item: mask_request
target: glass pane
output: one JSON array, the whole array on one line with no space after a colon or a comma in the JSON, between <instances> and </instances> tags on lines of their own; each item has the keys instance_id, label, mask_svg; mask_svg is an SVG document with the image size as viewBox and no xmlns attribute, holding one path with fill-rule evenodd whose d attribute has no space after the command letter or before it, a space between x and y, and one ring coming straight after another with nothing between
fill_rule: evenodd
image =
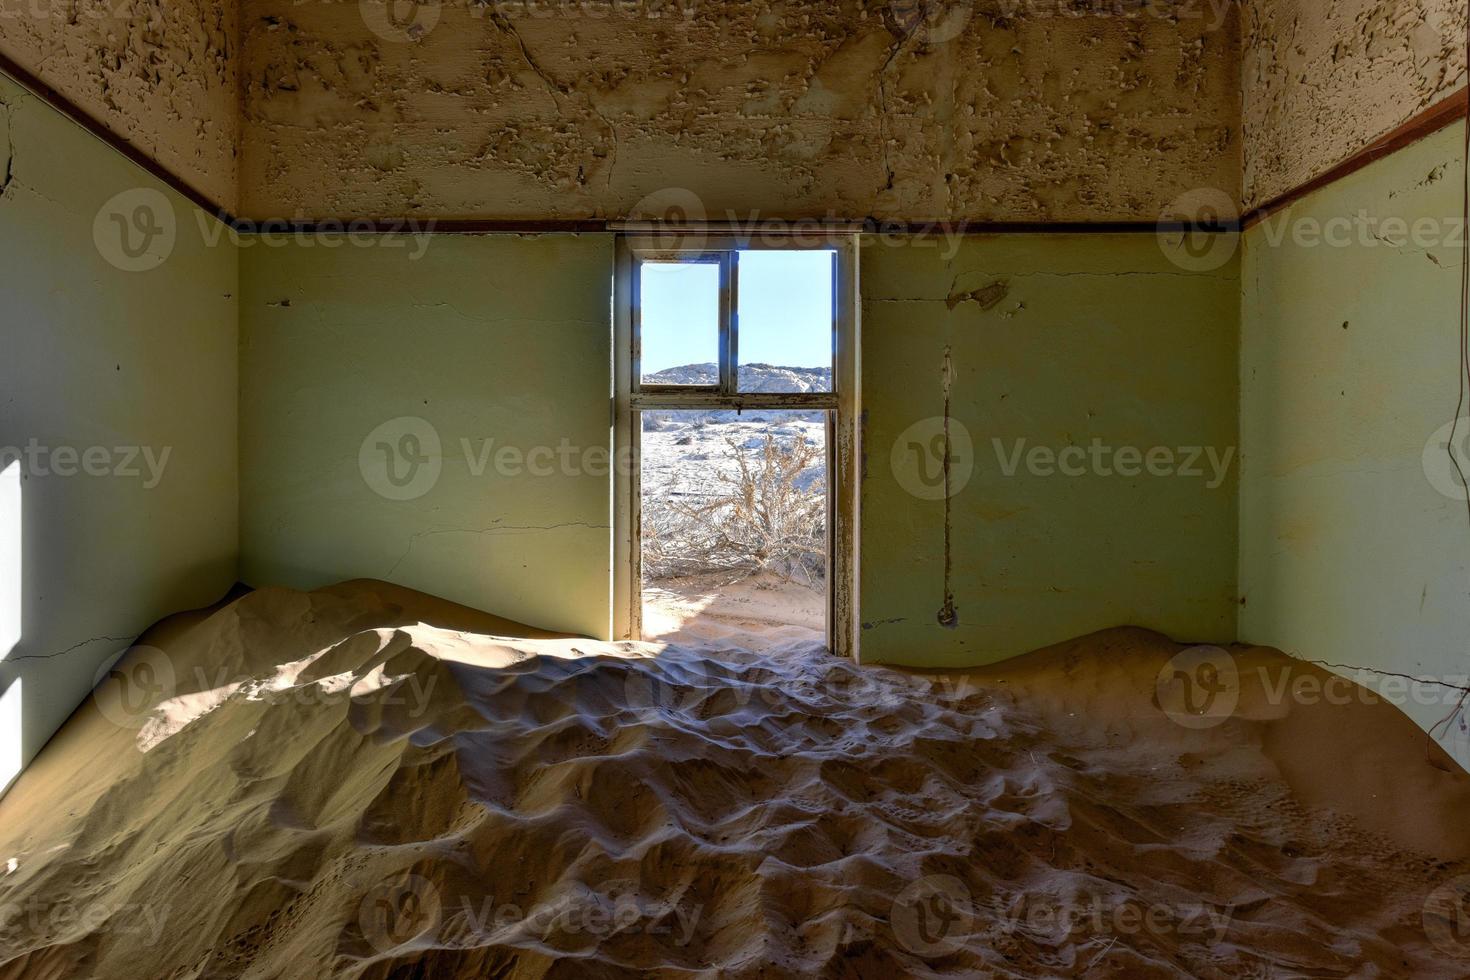
<instances>
[{"instance_id":1,"label":"glass pane","mask_svg":"<svg viewBox=\"0 0 1470 980\"><path fill-rule=\"evenodd\" d=\"M643 627L645 640L770 650L802 644L825 644L828 566L826 413L795 411L658 410L641 413Z\"/></svg>"},{"instance_id":2,"label":"glass pane","mask_svg":"<svg viewBox=\"0 0 1470 980\"><path fill-rule=\"evenodd\" d=\"M690 385L717 385L719 381L720 314L720 267L717 263L647 262L640 265L641 329L641 375L643 384Z\"/></svg>"},{"instance_id":3,"label":"glass pane","mask_svg":"<svg viewBox=\"0 0 1470 980\"><path fill-rule=\"evenodd\" d=\"M833 355L833 251L827 250L771 251L744 251L739 254L738 314L739 318L739 390L743 392L831 392Z\"/></svg>"}]
</instances>

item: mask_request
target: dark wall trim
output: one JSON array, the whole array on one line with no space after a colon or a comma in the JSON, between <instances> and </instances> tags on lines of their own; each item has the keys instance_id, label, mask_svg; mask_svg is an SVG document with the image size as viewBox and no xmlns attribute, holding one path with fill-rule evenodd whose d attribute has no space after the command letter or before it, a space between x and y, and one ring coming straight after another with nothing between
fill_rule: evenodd
<instances>
[{"instance_id":1,"label":"dark wall trim","mask_svg":"<svg viewBox=\"0 0 1470 980\"><path fill-rule=\"evenodd\" d=\"M918 236L978 236L1028 234L1151 234L1177 232L1235 232L1240 230L1239 223L1231 218L1208 222L1156 221L1041 222L943 222L921 223L870 219L863 222L862 233L867 234L896 234Z\"/></svg>"},{"instance_id":2,"label":"dark wall trim","mask_svg":"<svg viewBox=\"0 0 1470 980\"><path fill-rule=\"evenodd\" d=\"M649 236L701 234L751 238L829 234L895 235L907 237L955 237L1030 234L1155 234L1161 232L1239 232L1239 222L1227 220L1208 225L1185 222L913 222L872 219L850 222L760 218L747 225L736 221L715 221L667 226L655 223L597 219L529 220L440 219L410 216L390 219L356 219L237 221L236 226L240 231L285 234L354 231L370 233L498 234L594 233L617 232Z\"/></svg>"},{"instance_id":3,"label":"dark wall trim","mask_svg":"<svg viewBox=\"0 0 1470 980\"><path fill-rule=\"evenodd\" d=\"M1247 212L1242 218L1242 227L1249 228L1314 192L1332 184L1399 150L1465 118L1470 107L1470 89L1462 89L1422 112L1317 177Z\"/></svg>"},{"instance_id":4,"label":"dark wall trim","mask_svg":"<svg viewBox=\"0 0 1470 980\"><path fill-rule=\"evenodd\" d=\"M340 234L345 233L378 234L514 235L526 235L564 233L600 233L608 230L607 222L600 220L508 220L447 219L410 215L391 219L361 218L297 220L280 218L258 220L246 219L231 219L232 228L243 234L284 235Z\"/></svg>"},{"instance_id":5,"label":"dark wall trim","mask_svg":"<svg viewBox=\"0 0 1470 980\"><path fill-rule=\"evenodd\" d=\"M224 208L110 129L67 97L54 89L14 60L0 52L0 72L6 75L138 166L206 212L217 216L228 225L235 220Z\"/></svg>"}]
</instances>

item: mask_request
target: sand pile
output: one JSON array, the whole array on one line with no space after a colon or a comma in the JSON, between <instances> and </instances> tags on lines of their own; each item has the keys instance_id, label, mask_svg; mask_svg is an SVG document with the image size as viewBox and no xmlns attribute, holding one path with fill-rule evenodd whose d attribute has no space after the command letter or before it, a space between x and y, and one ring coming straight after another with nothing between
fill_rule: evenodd
<instances>
[{"instance_id":1,"label":"sand pile","mask_svg":"<svg viewBox=\"0 0 1470 980\"><path fill-rule=\"evenodd\" d=\"M513 625L387 586L360 582L310 594L269 589L210 614L177 618L148 634L0 805L0 978L579 977L1461 977L1470 971L1470 932L1459 931L1470 783L1394 709L1380 704L1273 703L1270 671L1322 676L1268 651L1237 651L1222 668L1239 678L1234 690L1175 658L1182 648L1141 630L1104 633L981 674L920 676L853 666L816 654L742 654L718 663L678 649L566 639L515 639ZM1184 680L1209 679L1213 698L1201 702Z\"/></svg>"}]
</instances>

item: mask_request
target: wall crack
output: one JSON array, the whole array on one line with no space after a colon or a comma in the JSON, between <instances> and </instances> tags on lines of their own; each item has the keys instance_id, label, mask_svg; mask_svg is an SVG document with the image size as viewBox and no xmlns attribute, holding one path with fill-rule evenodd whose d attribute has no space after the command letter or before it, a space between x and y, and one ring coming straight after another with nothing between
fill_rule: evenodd
<instances>
[{"instance_id":1,"label":"wall crack","mask_svg":"<svg viewBox=\"0 0 1470 980\"><path fill-rule=\"evenodd\" d=\"M1448 689L1465 693L1470 693L1470 686L1457 685L1441 680L1419 677L1412 675L1379 669L1372 667L1332 663L1321 660L1303 660L1302 662L1308 663L1336 671L1349 671L1372 674L1384 677L1391 677L1408 680L1418 684L1441 687Z\"/></svg>"},{"instance_id":2,"label":"wall crack","mask_svg":"<svg viewBox=\"0 0 1470 980\"><path fill-rule=\"evenodd\" d=\"M944 405L943 425L944 453L942 464L944 491L944 588L943 603L937 615L937 622L946 629L955 629L959 623L958 611L955 604L952 581L952 505L953 493L951 484L953 455L950 430L952 389L954 377L951 346L947 345L944 350L941 380Z\"/></svg>"},{"instance_id":3,"label":"wall crack","mask_svg":"<svg viewBox=\"0 0 1470 980\"><path fill-rule=\"evenodd\" d=\"M5 664L29 661L49 660L67 655L83 647L100 642L133 643L135 636L112 636L104 635L90 638L79 642L62 650L46 654L35 654L10 657L0 662Z\"/></svg>"}]
</instances>

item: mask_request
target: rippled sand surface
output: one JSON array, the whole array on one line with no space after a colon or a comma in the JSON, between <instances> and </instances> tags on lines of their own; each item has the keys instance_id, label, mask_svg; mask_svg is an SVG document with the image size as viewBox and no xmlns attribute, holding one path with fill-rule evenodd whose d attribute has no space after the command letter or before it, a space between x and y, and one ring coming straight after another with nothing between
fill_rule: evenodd
<instances>
[{"instance_id":1,"label":"rippled sand surface","mask_svg":"<svg viewBox=\"0 0 1470 980\"><path fill-rule=\"evenodd\" d=\"M857 666L801 645L755 653L557 638L382 583L357 582L311 593L263 589L211 612L177 617L147 633L0 804L0 978L635 977L1460 977L1470 974L1470 878L1470 780L1397 710L1352 687L1350 697L1283 696L1279 681L1328 676L1267 649L1213 651L1204 674L1197 653L1143 630L1110 630L975 673L923 674Z\"/></svg>"}]
</instances>

